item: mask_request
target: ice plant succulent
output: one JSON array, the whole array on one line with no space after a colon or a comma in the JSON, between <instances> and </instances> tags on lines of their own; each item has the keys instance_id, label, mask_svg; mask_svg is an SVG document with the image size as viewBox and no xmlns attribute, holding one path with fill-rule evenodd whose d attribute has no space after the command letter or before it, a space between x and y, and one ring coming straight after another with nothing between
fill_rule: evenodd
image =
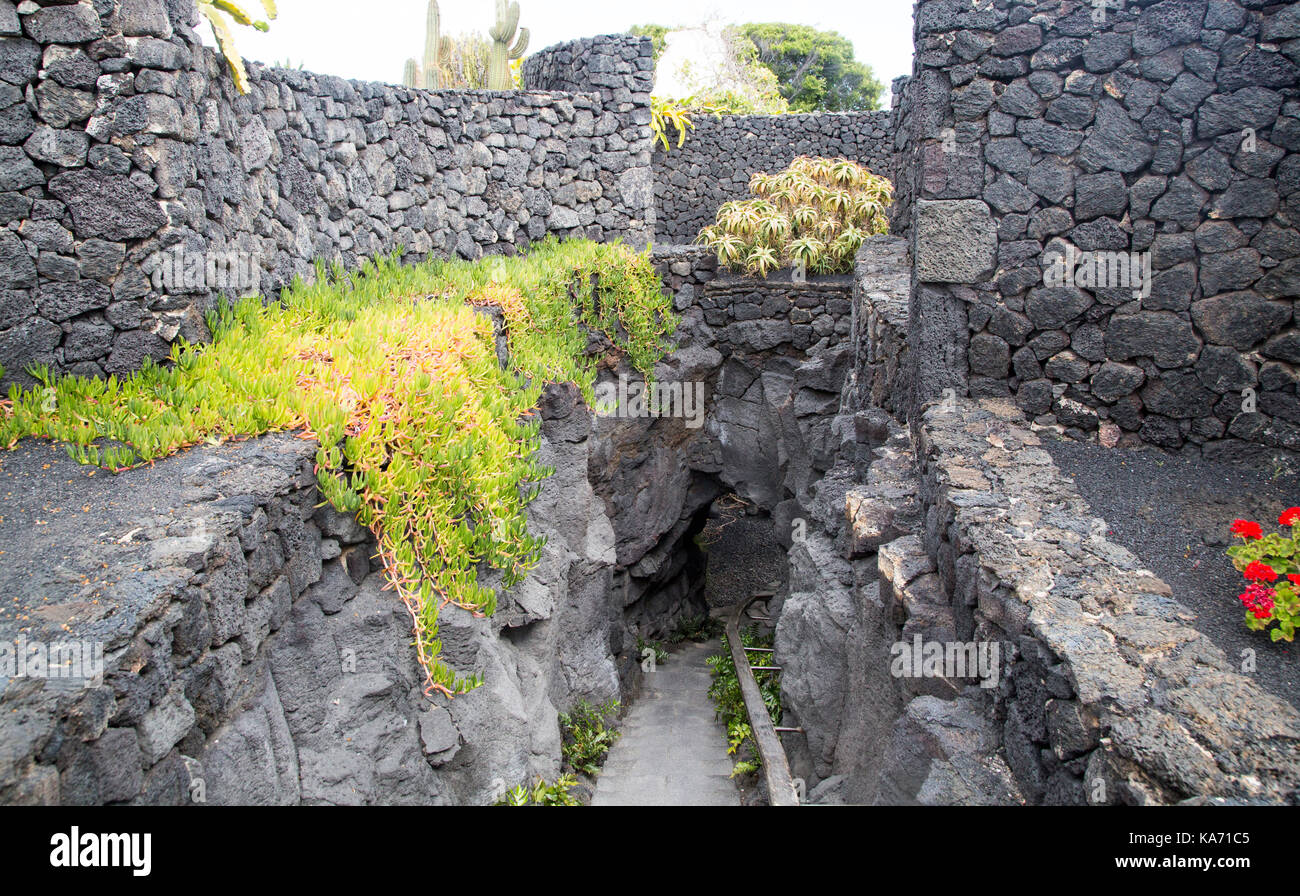
<instances>
[{"instance_id":1,"label":"ice plant succulent","mask_svg":"<svg viewBox=\"0 0 1300 896\"><path fill-rule=\"evenodd\" d=\"M1278 524L1286 528L1282 531L1265 534L1258 523L1242 519L1234 520L1230 527L1231 533L1241 539L1241 543L1228 548L1227 553L1248 584L1238 598L1246 609L1246 625L1253 630L1268 631L1272 641L1293 641L1300 618L1300 507L1290 507L1278 517Z\"/></svg>"},{"instance_id":2,"label":"ice plant succulent","mask_svg":"<svg viewBox=\"0 0 1300 896\"><path fill-rule=\"evenodd\" d=\"M0 408L0 446L13 447L24 435L62 440L75 460L120 471L204 442L295 429L319 442L315 465L322 495L337 509L353 513L374 532L388 581L411 613L417 655L427 674L426 691L452 696L478 685L477 676L458 674L439 660L438 614L449 603L481 616L493 614L497 583L506 589L520 581L539 559L544 543L527 532L526 509L551 471L536 461L540 424L533 411L546 382L575 382L591 404L597 359L586 356L589 332L601 333L648 377L677 321L647 256L617 244L547 240L518 257L473 263L434 261L403 267L395 256L377 259L351 272L319 266L313 283L297 281L273 304L253 296L209 315L214 341L208 346L176 345L166 365L150 364L127 377L102 380L32 371L42 384L25 391L14 386ZM493 317L476 306L498 308L509 349L509 367L498 362Z\"/></svg>"}]
</instances>

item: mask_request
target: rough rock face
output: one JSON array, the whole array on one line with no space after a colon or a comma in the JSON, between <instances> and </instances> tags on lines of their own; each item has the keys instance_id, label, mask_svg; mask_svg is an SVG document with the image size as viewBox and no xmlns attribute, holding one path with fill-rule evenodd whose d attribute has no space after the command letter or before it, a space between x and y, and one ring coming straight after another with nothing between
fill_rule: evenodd
<instances>
[{"instance_id":1,"label":"rough rock face","mask_svg":"<svg viewBox=\"0 0 1300 896\"><path fill-rule=\"evenodd\" d=\"M726 201L750 198L749 181L753 173L774 173L785 169L797 156L846 157L885 177L893 177L893 118L891 112L867 112L766 115L695 115L685 144L665 151L660 143L654 145L653 162L654 188L657 208L656 239L663 242L693 243L703 226L713 223L717 208Z\"/></svg>"},{"instance_id":2,"label":"rough rock face","mask_svg":"<svg viewBox=\"0 0 1300 896\"><path fill-rule=\"evenodd\" d=\"M776 642L787 719L804 733L784 737L794 773L805 778L813 802L899 804L1163 804L1202 799L1290 804L1300 797L1300 714L1235 673L1227 657L1189 624L1194 618L1130 552L1108 541L1072 483L1061 474L1013 404L950 395L921 407L908 433L882 410L861 404L892 371L863 361L863 354L876 359L885 340L915 354L906 321L898 328L857 325L855 369L866 378L845 391L844 411L853 413L859 440L812 488L805 537L790 546L790 590L781 603ZM886 307L854 309L857 322L885 320L892 302L888 245L867 246L859 258L880 271L860 271L856 300ZM948 661L931 667L897 660L930 645L955 648Z\"/></svg>"},{"instance_id":3,"label":"rough rock face","mask_svg":"<svg viewBox=\"0 0 1300 896\"><path fill-rule=\"evenodd\" d=\"M194 342L207 338L203 314L219 294L274 293L320 260L348 265L404 246L408 260L511 252L548 234L648 243L655 227L648 107L652 64L648 39L609 36L532 54L527 92L426 91L249 65L249 94L236 98L225 64L192 30L197 14L193 0L166 3L105 0L97 3L0 5L0 108L0 359L8 381L29 382L25 366L35 363L90 376L131 372L147 358L164 359L178 334ZM588 64L568 67L548 61L574 55Z\"/></svg>"},{"instance_id":4,"label":"rough rock face","mask_svg":"<svg viewBox=\"0 0 1300 896\"><path fill-rule=\"evenodd\" d=\"M911 386L908 377L909 355L906 342L911 301L910 276L906 241L900 238L882 236L865 241L855 260L852 329L854 365L851 378L846 384L845 402L856 408L881 408L902 417Z\"/></svg>"},{"instance_id":5,"label":"rough rock face","mask_svg":"<svg viewBox=\"0 0 1300 896\"><path fill-rule=\"evenodd\" d=\"M894 232L909 239L917 265L917 315L910 336L917 351L919 402L940 397L945 387L973 397L1012 398L1029 418L1083 435L1107 424L1119 427L1126 443L1143 442L1220 457L1300 448L1295 393L1297 272L1300 266L1300 58L1291 5L1232 0L1111 4L1047 0L966 9L948 0L921 0L916 11L916 62L912 78L895 86L897 206L892 213ZM1064 286L1049 283L1048 272L1066 250L1103 254L1131 270L1085 278L1086 258ZM1114 364L1130 365L1142 376L1114 377ZM924 368L931 356L943 359L940 369Z\"/></svg>"},{"instance_id":6,"label":"rough rock face","mask_svg":"<svg viewBox=\"0 0 1300 896\"><path fill-rule=\"evenodd\" d=\"M314 446L290 436L271 436L216 448L200 448L118 477L90 475L56 451L31 444L0 458L0 466L31 491L13 494L0 523L10 547L0 558L0 579L26 584L16 616L0 616L4 637L54 638L66 621L71 636L105 642L104 682L85 689L29 678L11 680L0 695L0 802L89 803L486 803L520 781L555 777L560 760L557 712L578 701L626 697L640 682L636 638L661 638L682 616L703 613L702 556L694 542L714 498L731 489L765 507L811 500L803 487L820 477L845 424L834 417L847 365L849 283L833 279L805 284L718 281L705 253L686 247L655 256L683 315L677 348L656 367L656 382L686 387L700 400L661 417L632 411L593 415L574 386L551 386L543 393L540 461L556 470L529 509L529 529L547 540L540 563L523 583L499 595L498 612L485 620L448 606L439 617L444 657L455 669L480 673L485 685L450 702L424 698L406 610L372 567L373 544L355 520L322 507L311 469ZM724 398L726 373L780 368L769 390ZM603 342L590 348L607 360L598 383L615 386L631 372ZM779 447L768 466L750 468L756 445ZM59 563L47 563L51 544L68 546ZM740 425L753 430L750 442L730 437Z\"/></svg>"},{"instance_id":7,"label":"rough rock face","mask_svg":"<svg viewBox=\"0 0 1300 896\"><path fill-rule=\"evenodd\" d=\"M51 683L16 678L5 688L0 802L188 802L192 796L213 804L490 802L502 787L559 771L558 711L579 699L604 700L623 693L617 654L633 644L626 625L669 627L678 615L700 611L698 583L672 588L675 574L644 577L647 590L662 583L671 596L647 608L614 587L614 525L586 477L592 420L575 389L553 389L544 408L542 460L561 471L529 508L530 528L548 539L540 565L525 583L501 597L500 611L489 620L449 607L440 616L444 656L456 668L481 673L485 686L447 703L424 698L406 610L370 566L374 544L354 520L323 507L309 469L314 447L289 436L272 436L218 449L199 449L103 484L104 520L66 519L70 542L85 542L52 575L29 577L31 597L61 595L62 601L41 611L46 629L6 620L6 637L24 630L32 640L59 638L56 622L69 621L72 636L106 642L104 684L55 696ZM89 500L84 472L64 461L53 475L75 477L65 496L70 503ZM641 532L653 548L674 527L643 518L620 522ZM159 503L142 517L143 504L123 500L119 488ZM86 542L88 525L108 527L101 544ZM64 584L74 575L92 583L79 592ZM35 466L22 450L6 463ZM25 581L16 569L5 568L5 581Z\"/></svg>"},{"instance_id":8,"label":"rough rock face","mask_svg":"<svg viewBox=\"0 0 1300 896\"><path fill-rule=\"evenodd\" d=\"M1226 656L1190 625L1191 615L1133 555L1098 534L1104 530L1011 405L960 399L932 407L913 425L916 459L901 431L877 453L865 485L843 489L839 466L817 486L842 494L845 522L815 511L807 542L791 549L791 583L777 629L777 657L787 709L806 734L785 739L794 766L822 801L895 804L1166 804L1205 798L1289 804L1300 794L1300 714L1235 672ZM997 651L988 667L897 666L899 649L913 645L967 645ZM905 510L898 529L917 533L880 541L884 505Z\"/></svg>"}]
</instances>

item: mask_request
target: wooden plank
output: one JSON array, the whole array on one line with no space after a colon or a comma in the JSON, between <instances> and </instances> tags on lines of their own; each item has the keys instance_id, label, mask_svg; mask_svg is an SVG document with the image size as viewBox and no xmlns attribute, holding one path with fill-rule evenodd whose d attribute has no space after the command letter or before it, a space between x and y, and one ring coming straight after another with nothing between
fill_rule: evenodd
<instances>
[{"instance_id":1,"label":"wooden plank","mask_svg":"<svg viewBox=\"0 0 1300 896\"><path fill-rule=\"evenodd\" d=\"M739 604L727 623L727 634L729 647L753 734L761 759L771 806L798 806L799 802L784 749L766 707L741 641L740 621L747 608L757 597L752 597Z\"/></svg>"}]
</instances>

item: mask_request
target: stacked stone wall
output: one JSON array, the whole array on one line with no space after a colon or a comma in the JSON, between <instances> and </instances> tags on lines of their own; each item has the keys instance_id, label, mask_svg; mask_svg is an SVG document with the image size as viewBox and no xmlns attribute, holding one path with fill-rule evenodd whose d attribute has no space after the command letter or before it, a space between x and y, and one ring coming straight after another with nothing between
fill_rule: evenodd
<instances>
[{"instance_id":1,"label":"stacked stone wall","mask_svg":"<svg viewBox=\"0 0 1300 896\"><path fill-rule=\"evenodd\" d=\"M0 0L0 359L8 381L30 382L29 364L89 375L124 374L167 354L175 338L206 339L205 314L219 294L274 293L295 276L311 276L318 260L354 266L362 259L404 248L407 260L509 252L549 234L648 243L654 220L649 127L649 40L625 37L589 38L578 50L586 65L566 68L551 62L575 54L567 44L531 56L526 92L429 91L249 65L249 92L237 95L223 60L199 41L194 0L106 0L33 4Z\"/></svg>"},{"instance_id":2,"label":"stacked stone wall","mask_svg":"<svg viewBox=\"0 0 1300 896\"><path fill-rule=\"evenodd\" d=\"M1082 434L1112 424L1130 440L1221 455L1249 441L1273 450L1300 448L1295 302L1300 295L1300 22L1296 5L1247 0L1161 0L1099 5L1081 0L983 4L922 0L916 10L916 54L900 145L908 191L902 213L916 268L913 339L914 407L950 388L962 395L1012 398L1031 418ZM1048 269L1071 251L1135 261L1136 283L1115 272L1102 281L1049 279Z\"/></svg>"}]
</instances>

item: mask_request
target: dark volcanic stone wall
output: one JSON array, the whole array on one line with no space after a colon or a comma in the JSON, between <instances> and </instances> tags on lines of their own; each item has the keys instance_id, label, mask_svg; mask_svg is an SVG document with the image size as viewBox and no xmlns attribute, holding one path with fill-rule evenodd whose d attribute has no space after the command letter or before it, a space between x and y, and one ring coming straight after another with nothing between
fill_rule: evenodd
<instances>
[{"instance_id":1,"label":"dark volcanic stone wall","mask_svg":"<svg viewBox=\"0 0 1300 896\"><path fill-rule=\"evenodd\" d=\"M749 198L748 183L753 173L782 171L797 156L845 157L863 164L876 173L892 177L892 112L876 112L714 116L696 114L685 144L665 152L660 144L655 144L653 162L658 215L655 237L662 242L692 243L702 228L713 221L718 207L729 200Z\"/></svg>"},{"instance_id":2,"label":"dark volcanic stone wall","mask_svg":"<svg viewBox=\"0 0 1300 896\"><path fill-rule=\"evenodd\" d=\"M218 295L212 276L181 284L151 283L152 265L163 251L202 261L229 251L255 272L251 286L269 293L322 259L347 263L403 246L410 258L506 252L549 233L646 243L653 231L648 90L649 41L596 37L582 52L593 61L551 80L565 92L424 91L251 65L249 94L237 96L223 62L193 32L194 0L103 0L22 5L0 0L0 359L8 381L26 381L25 366L37 363L90 375L131 372L147 357L164 358L177 334L193 340L206 336L202 312ZM563 46L536 54L542 60L564 53Z\"/></svg>"},{"instance_id":3,"label":"dark volcanic stone wall","mask_svg":"<svg viewBox=\"0 0 1300 896\"><path fill-rule=\"evenodd\" d=\"M977 397L1012 396L1028 416L1082 433L1113 422L1133 440L1222 454L1248 440L1273 448L1300 448L1300 399L1296 393L1300 343L1293 310L1300 284L1300 6L1253 0L1142 0L1106 6L1104 23L1096 21L1097 5L1079 0L971 5L953 0L921 0L916 13L917 54L906 127L898 141L916 191L910 217L917 281L912 336L917 401L935 397L948 388ZM1128 288L1045 287L1043 256L1069 244L1081 251L1151 253L1150 295L1135 297Z\"/></svg>"}]
</instances>

